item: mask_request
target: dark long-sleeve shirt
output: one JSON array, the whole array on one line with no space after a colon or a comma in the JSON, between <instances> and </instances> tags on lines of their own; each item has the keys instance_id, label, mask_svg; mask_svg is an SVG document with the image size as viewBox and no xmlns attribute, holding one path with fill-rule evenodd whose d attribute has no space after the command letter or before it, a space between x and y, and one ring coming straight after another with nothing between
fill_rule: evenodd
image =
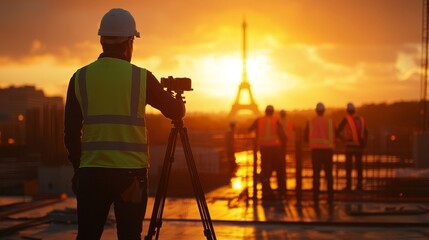
<instances>
[{"instance_id":1,"label":"dark long-sleeve shirt","mask_svg":"<svg viewBox=\"0 0 429 240\"><path fill-rule=\"evenodd\" d=\"M363 126L363 136L360 136L360 134L358 134L360 145L360 147L365 147L367 143L368 133L368 131L365 125L361 122L359 117L354 116L357 126L358 133L359 132L360 132ZM349 141L349 139L345 139L345 137L341 134L348 123L348 122L345 116L340 123L336 131L336 137L341 139L345 141Z\"/></svg>"},{"instance_id":2,"label":"dark long-sleeve shirt","mask_svg":"<svg viewBox=\"0 0 429 240\"><path fill-rule=\"evenodd\" d=\"M65 109L64 136L64 142L68 152L68 159L76 170L79 166L81 153L81 132L83 124L83 118L81 109L75 93L75 75L73 75L70 80L68 88ZM170 93L166 92L153 74L149 71L147 71L146 103L161 111L162 114L168 118L173 119L180 119L184 116L185 110L183 102L174 98ZM125 58L122 54L113 52L114 53L102 53L99 58L108 57L112 57L125 60Z\"/></svg>"}]
</instances>

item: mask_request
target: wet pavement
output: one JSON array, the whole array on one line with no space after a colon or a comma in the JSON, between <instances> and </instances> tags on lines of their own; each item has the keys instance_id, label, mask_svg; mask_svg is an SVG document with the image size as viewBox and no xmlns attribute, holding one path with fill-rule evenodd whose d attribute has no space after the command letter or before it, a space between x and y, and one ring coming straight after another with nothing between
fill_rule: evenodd
<instances>
[{"instance_id":1,"label":"wet pavement","mask_svg":"<svg viewBox=\"0 0 429 240\"><path fill-rule=\"evenodd\" d=\"M317 208L311 201L303 201L301 206L297 206L296 201L292 199L273 201L267 201L257 200L254 205L251 199L236 199L230 198L231 188L224 187L207 194L206 198L217 239L244 239L248 240L259 239L389 239L429 239L429 203L383 203L335 202L332 206L322 201ZM204 229L195 199L191 198L167 198L165 205L162 224L159 239L206 239L203 232ZM71 221L71 223L48 223L31 227L0 239L60 239L64 240L75 239L77 231L77 225ZM76 202L75 198L68 198L63 201L43 207L17 214L11 215L7 222L11 225L12 219L21 220L36 219L47 215L55 209L60 210L74 209ZM147 235L154 199L150 197L145 220L143 226L143 237ZM116 239L114 220L106 225L102 239ZM113 212L109 218L113 219Z\"/></svg>"},{"instance_id":2,"label":"wet pavement","mask_svg":"<svg viewBox=\"0 0 429 240\"><path fill-rule=\"evenodd\" d=\"M232 240L304 239L327 239L331 240L340 239L429 239L429 201L425 200L416 202L404 201L400 202L388 201L363 201L370 192L342 192L337 190L335 196L336 201L331 205L326 202L326 195L322 194L319 205L313 205L311 191L303 191L302 196L302 201L298 203L293 186L288 178L288 195L282 198L271 200L262 200L259 195L253 199L253 186L250 163L247 157L245 161L238 159L239 167L230 184L216 189L205 195L212 222L217 239ZM41 221L34 225L0 238L14 240L19 239L70 240L76 238L77 230L75 210L76 204L76 198L70 197L62 201L22 212L9 215L0 222L0 230L17 223L34 220L43 219L50 215L50 221L46 222ZM173 239L180 240L207 239L204 235L204 229L195 198L172 198L167 196L163 213L163 224L160 230L159 239ZM112 210L102 238L107 240L116 239L116 232ZM143 227L142 238L147 235L155 199L150 197ZM0 197L0 205L29 199ZM275 188L275 180L272 187Z\"/></svg>"}]
</instances>

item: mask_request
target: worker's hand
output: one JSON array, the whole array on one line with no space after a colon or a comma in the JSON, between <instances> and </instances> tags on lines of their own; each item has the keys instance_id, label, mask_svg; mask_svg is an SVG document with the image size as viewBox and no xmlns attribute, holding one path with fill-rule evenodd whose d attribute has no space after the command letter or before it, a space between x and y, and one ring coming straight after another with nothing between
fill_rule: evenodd
<instances>
[{"instance_id":1,"label":"worker's hand","mask_svg":"<svg viewBox=\"0 0 429 240\"><path fill-rule=\"evenodd\" d=\"M71 181L72 183L72 189L73 193L77 196L78 192L79 174L79 169L75 169L74 174Z\"/></svg>"}]
</instances>

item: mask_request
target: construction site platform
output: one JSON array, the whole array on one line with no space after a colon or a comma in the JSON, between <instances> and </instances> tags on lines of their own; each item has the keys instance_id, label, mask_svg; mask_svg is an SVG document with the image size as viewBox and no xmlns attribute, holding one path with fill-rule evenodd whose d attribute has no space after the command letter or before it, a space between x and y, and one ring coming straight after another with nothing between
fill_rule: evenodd
<instances>
[{"instance_id":1,"label":"construction site platform","mask_svg":"<svg viewBox=\"0 0 429 240\"><path fill-rule=\"evenodd\" d=\"M205 195L217 239L233 240L274 239L423 239L429 239L429 202L397 202L393 203L375 202L337 201L330 205L322 199L317 207L304 193L303 201L298 205L294 195L289 195L283 199L267 200L247 198L246 194L237 195L230 186L224 186ZM60 199L48 199L36 201L40 204L21 210L13 210L13 206L20 202L33 203L23 197L1 197L0 206L10 206L9 210L5 207L1 207L0 239L22 239L67 240L75 239L77 234L76 213L76 199L72 197ZM195 198L171 198L167 197L159 239L206 239L197 204ZM113 212L112 208L102 239L117 239ZM155 198L149 198L148 207L143 227L142 238L146 237ZM356 194L361 195L366 193L351 192L346 195Z\"/></svg>"}]
</instances>

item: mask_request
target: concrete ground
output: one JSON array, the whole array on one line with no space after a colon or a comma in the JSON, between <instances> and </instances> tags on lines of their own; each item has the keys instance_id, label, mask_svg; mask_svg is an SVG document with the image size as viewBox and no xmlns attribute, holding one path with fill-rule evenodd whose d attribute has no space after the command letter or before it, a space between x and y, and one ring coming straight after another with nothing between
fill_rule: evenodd
<instances>
[{"instance_id":1,"label":"concrete ground","mask_svg":"<svg viewBox=\"0 0 429 240\"><path fill-rule=\"evenodd\" d=\"M252 200L230 198L231 191L228 186L209 193L206 197L216 239L234 240L273 239L415 239L429 239L429 203L382 203L336 202L332 206L322 201L318 208L310 201L303 201L300 207L293 198L274 201L267 201L257 200L254 205ZM207 239L204 235L202 221L194 198L167 198L165 205L163 217L163 224L160 230L159 239ZM0 239L37 239L52 240L56 239L67 240L75 239L78 226L74 223L49 223L31 227ZM12 219L32 219L45 216L53 210L62 210L73 209L77 201L73 198L67 198L66 200L50 205L10 216L9 220L1 222L0 229L13 223ZM150 197L144 223L142 237L147 236L154 199ZM116 233L114 221L106 225L102 239L116 239Z\"/></svg>"},{"instance_id":2,"label":"concrete ground","mask_svg":"<svg viewBox=\"0 0 429 240\"><path fill-rule=\"evenodd\" d=\"M253 199L251 174L252 170L251 158L244 156L244 160L237 159L239 167L230 184L216 189L205 195L216 239L229 240L307 239L326 239L330 240L341 239L351 240L380 239L429 239L429 200L413 202L376 201L371 201L368 192L355 192L347 193L337 190L335 196L336 200L332 206L326 203L326 196L322 194L319 206L313 205L311 191L303 191L302 200L299 205L294 191L288 191L288 195L281 199L266 201L259 198ZM70 197L63 201L19 213L0 219L0 231L16 224L50 216L52 221L43 224L39 221L37 225L25 228L9 235L0 235L0 239L18 240L16 239L71 240L76 238L77 230L75 209L76 205L76 198ZM211 239L204 236L204 229L195 198L169 198L168 193L163 214L163 224L160 230L159 239L173 239L178 240ZM114 221L113 210L103 233L102 239L116 239L116 231ZM148 206L142 232L143 239L147 234L150 223L155 198L149 198ZM0 198L0 206L23 198ZM294 183L288 179L288 185ZM312 184L304 181L304 185ZM293 185L289 185L289 189L293 189Z\"/></svg>"}]
</instances>

